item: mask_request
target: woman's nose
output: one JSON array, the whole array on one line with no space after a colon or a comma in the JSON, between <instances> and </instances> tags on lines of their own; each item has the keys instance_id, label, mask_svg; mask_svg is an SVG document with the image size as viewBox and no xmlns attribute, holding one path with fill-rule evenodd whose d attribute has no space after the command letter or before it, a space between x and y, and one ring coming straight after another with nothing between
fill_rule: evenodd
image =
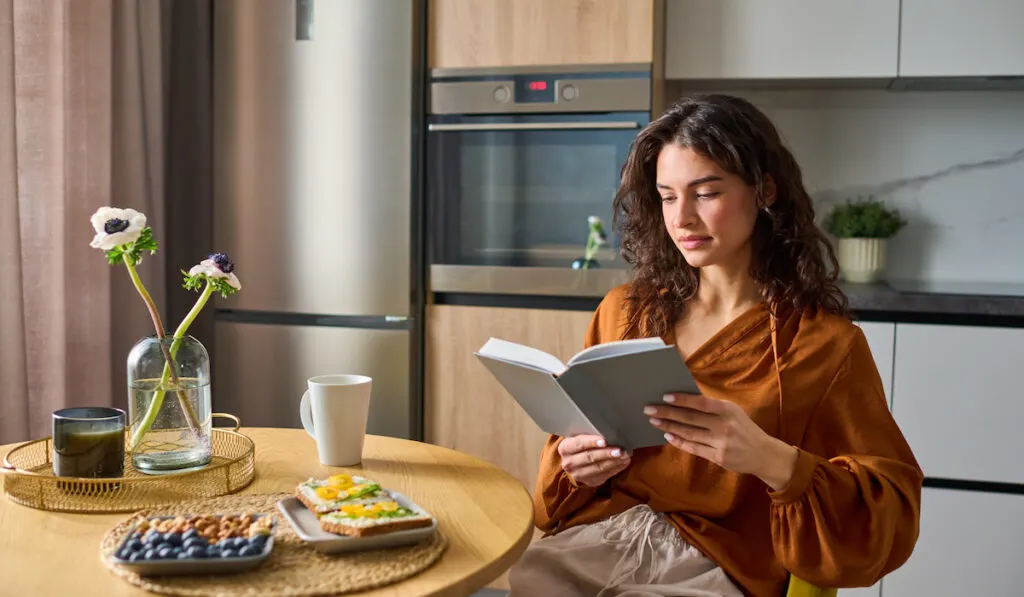
<instances>
[{"instance_id":1,"label":"woman's nose","mask_svg":"<svg viewBox=\"0 0 1024 597\"><path fill-rule=\"evenodd\" d=\"M674 226L680 229L688 227L693 224L696 219L696 212L694 202L690 199L685 197L676 201L674 206L673 221Z\"/></svg>"}]
</instances>

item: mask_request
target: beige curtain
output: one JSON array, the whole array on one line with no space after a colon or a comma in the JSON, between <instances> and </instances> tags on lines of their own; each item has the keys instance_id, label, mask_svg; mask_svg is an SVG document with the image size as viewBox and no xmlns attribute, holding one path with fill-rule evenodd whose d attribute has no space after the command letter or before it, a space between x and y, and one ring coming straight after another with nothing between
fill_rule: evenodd
<instances>
[{"instance_id":1,"label":"beige curtain","mask_svg":"<svg viewBox=\"0 0 1024 597\"><path fill-rule=\"evenodd\" d=\"M88 247L92 232L88 217L101 205L133 207L146 213L162 250L140 265L140 275L165 314L167 292L164 259L168 235L164 177L167 70L166 19L172 4L155 0L0 0L0 444L49 435L51 411L68 406L111 405L127 408L125 361L130 346L141 337L154 332L143 304L135 292L123 266L108 266L101 251Z\"/></svg>"}]
</instances>

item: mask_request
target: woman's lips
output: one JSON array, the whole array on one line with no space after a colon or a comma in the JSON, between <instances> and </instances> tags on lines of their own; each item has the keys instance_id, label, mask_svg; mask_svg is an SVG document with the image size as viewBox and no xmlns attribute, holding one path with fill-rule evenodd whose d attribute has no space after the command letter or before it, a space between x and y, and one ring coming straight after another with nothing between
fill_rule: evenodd
<instances>
[{"instance_id":1,"label":"woman's lips","mask_svg":"<svg viewBox=\"0 0 1024 597\"><path fill-rule=\"evenodd\" d=\"M679 238L679 242L684 249L690 250L699 249L712 241L711 237L705 236L685 236Z\"/></svg>"}]
</instances>

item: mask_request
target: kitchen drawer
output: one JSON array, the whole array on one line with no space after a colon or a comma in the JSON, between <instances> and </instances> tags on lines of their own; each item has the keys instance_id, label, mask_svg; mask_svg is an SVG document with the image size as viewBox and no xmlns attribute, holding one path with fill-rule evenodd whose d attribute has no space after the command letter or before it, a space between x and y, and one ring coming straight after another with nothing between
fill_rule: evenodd
<instances>
[{"instance_id":1,"label":"kitchen drawer","mask_svg":"<svg viewBox=\"0 0 1024 597\"><path fill-rule=\"evenodd\" d=\"M1024 483L1024 434L1020 434L1020 422L1024 420L1024 391L1021 386L1021 376L1024 371L1024 329L913 324L897 324L892 408L895 417L926 475L930 477L1000 482Z\"/></svg>"},{"instance_id":2,"label":"kitchen drawer","mask_svg":"<svg viewBox=\"0 0 1024 597\"><path fill-rule=\"evenodd\" d=\"M1024 496L1017 495L925 488L922 495L921 532L913 554L906 564L882 579L882 597L1010 597L1024 594L1024 569L1019 565L1020 540L1024 530Z\"/></svg>"}]
</instances>

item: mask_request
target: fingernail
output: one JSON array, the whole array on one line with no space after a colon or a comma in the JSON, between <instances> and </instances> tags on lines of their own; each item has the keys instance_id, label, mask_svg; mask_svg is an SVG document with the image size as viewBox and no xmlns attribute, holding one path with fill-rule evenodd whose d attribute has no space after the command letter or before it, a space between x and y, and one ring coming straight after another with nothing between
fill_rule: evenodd
<instances>
[{"instance_id":1,"label":"fingernail","mask_svg":"<svg viewBox=\"0 0 1024 597\"><path fill-rule=\"evenodd\" d=\"M663 420L656 418L651 418L649 419L651 424L657 426L661 424Z\"/></svg>"},{"instance_id":2,"label":"fingernail","mask_svg":"<svg viewBox=\"0 0 1024 597\"><path fill-rule=\"evenodd\" d=\"M667 394L663 395L663 400L668 403L672 403L675 402L675 397L671 394Z\"/></svg>"},{"instance_id":3,"label":"fingernail","mask_svg":"<svg viewBox=\"0 0 1024 597\"><path fill-rule=\"evenodd\" d=\"M671 433L665 433L664 436L666 439L667 440L671 441L674 439Z\"/></svg>"},{"instance_id":4,"label":"fingernail","mask_svg":"<svg viewBox=\"0 0 1024 597\"><path fill-rule=\"evenodd\" d=\"M597 442L598 447L602 447L602 448L606 446L606 441L603 439L599 439Z\"/></svg>"},{"instance_id":5,"label":"fingernail","mask_svg":"<svg viewBox=\"0 0 1024 597\"><path fill-rule=\"evenodd\" d=\"M657 411L655 407L650 406L646 406L645 408L644 406L644 414L652 415L656 413Z\"/></svg>"},{"instance_id":6,"label":"fingernail","mask_svg":"<svg viewBox=\"0 0 1024 597\"><path fill-rule=\"evenodd\" d=\"M613 449L611 452L611 454L613 457L617 457L621 456L621 450L617 449Z\"/></svg>"}]
</instances>

